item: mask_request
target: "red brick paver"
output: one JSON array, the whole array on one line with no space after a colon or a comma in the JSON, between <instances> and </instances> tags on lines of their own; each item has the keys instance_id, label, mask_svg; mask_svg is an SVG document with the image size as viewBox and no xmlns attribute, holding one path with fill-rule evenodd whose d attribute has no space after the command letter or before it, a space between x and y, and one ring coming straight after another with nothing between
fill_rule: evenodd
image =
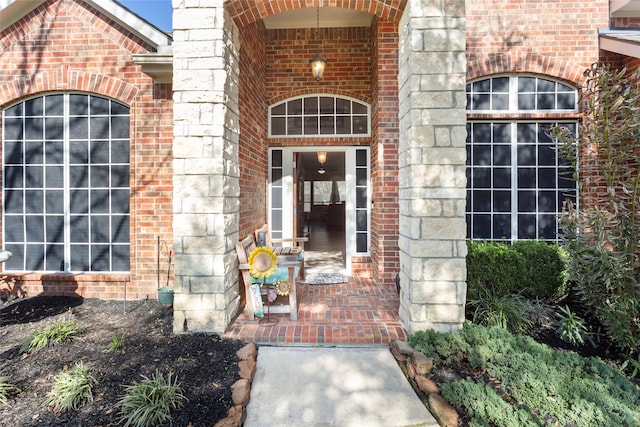
<instances>
[{"instance_id":1,"label":"red brick paver","mask_svg":"<svg viewBox=\"0 0 640 427\"><path fill-rule=\"evenodd\" d=\"M270 319L278 322L271 326L260 323L258 319L250 322L244 312L240 315L225 334L225 338L236 339L265 344L295 344L386 345L397 339L406 340L407 334L398 317L399 299L395 287L377 285L372 279L360 277L350 277L348 283L325 285L314 285L300 284L298 292L298 321L291 321L288 314L268 314Z\"/></svg>"}]
</instances>

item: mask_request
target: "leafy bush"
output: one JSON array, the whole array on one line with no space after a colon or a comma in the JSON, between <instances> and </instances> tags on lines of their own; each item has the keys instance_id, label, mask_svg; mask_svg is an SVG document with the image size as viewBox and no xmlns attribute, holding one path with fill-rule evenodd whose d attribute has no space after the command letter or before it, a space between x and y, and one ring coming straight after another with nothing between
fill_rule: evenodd
<instances>
[{"instance_id":1,"label":"leafy bush","mask_svg":"<svg viewBox=\"0 0 640 427\"><path fill-rule=\"evenodd\" d=\"M439 384L443 397L453 405L471 417L470 425L518 426L529 425L622 426L640 425L640 401L638 397L638 389L617 371L595 358L585 359L572 352L554 350L526 336L515 335L502 328L487 328L467 322L457 334L441 334L434 332L418 332L409 338L415 349L431 355L435 367L448 366L461 370L464 379L446 384ZM444 344L447 356L442 355L438 347Z\"/></svg>"},{"instance_id":2,"label":"leafy bush","mask_svg":"<svg viewBox=\"0 0 640 427\"><path fill-rule=\"evenodd\" d=\"M0 403L5 404L6 406L10 392L14 389L14 385L9 382L9 378L5 376L0 376Z\"/></svg>"},{"instance_id":3,"label":"leafy bush","mask_svg":"<svg viewBox=\"0 0 640 427\"><path fill-rule=\"evenodd\" d=\"M48 406L52 406L55 412L64 412L70 410L77 410L88 400L92 400L92 388L95 383L95 379L89 374L89 370L82 362L78 362L72 370L64 370L56 375L53 379L53 386L47 395L46 402Z\"/></svg>"},{"instance_id":4,"label":"leafy bush","mask_svg":"<svg viewBox=\"0 0 640 427\"><path fill-rule=\"evenodd\" d=\"M526 261L520 274L522 290L522 295L527 298L539 298L549 302L556 302L562 300L568 294L568 268L566 263L568 255L565 250L557 245L539 241L515 241L512 246L514 250L522 255Z\"/></svg>"},{"instance_id":5,"label":"leafy bush","mask_svg":"<svg viewBox=\"0 0 640 427\"><path fill-rule=\"evenodd\" d=\"M38 351L46 347L51 343L57 343L74 340L78 338L82 331L82 327L78 323L73 320L58 319L52 324L45 328L35 330L25 342L22 346L20 350L21 353L33 351Z\"/></svg>"},{"instance_id":6,"label":"leafy bush","mask_svg":"<svg viewBox=\"0 0 640 427\"><path fill-rule=\"evenodd\" d=\"M563 307L559 307L559 312L555 314L558 316L555 324L556 328L556 332L562 340L574 345L585 343L585 338L590 341L593 346L594 342L590 338L590 333L583 320L567 306Z\"/></svg>"},{"instance_id":7,"label":"leafy bush","mask_svg":"<svg viewBox=\"0 0 640 427\"><path fill-rule=\"evenodd\" d=\"M468 298L476 301L488 292L498 297L514 293L518 293L521 289L521 271L523 271L526 260L521 254L512 250L507 244L495 242L483 242L467 241L468 252L466 260L467 270Z\"/></svg>"},{"instance_id":8,"label":"leafy bush","mask_svg":"<svg viewBox=\"0 0 640 427\"><path fill-rule=\"evenodd\" d=\"M159 425L172 424L171 410L182 407L187 400L176 378L172 379L173 373L169 372L166 377L157 371L151 379L142 375L143 380L127 386L125 394L118 400L118 405L121 409L121 421L125 427L131 426L138 427L151 427Z\"/></svg>"},{"instance_id":9,"label":"leafy bush","mask_svg":"<svg viewBox=\"0 0 640 427\"><path fill-rule=\"evenodd\" d=\"M539 241L521 241L515 242L511 245L500 242L480 242L468 241L467 269L468 297L472 300L477 300L487 295L499 298L506 295L518 294L531 299L536 298L551 302L559 301L566 296L568 272L565 260L567 255L564 250L554 245Z\"/></svg>"},{"instance_id":10,"label":"leafy bush","mask_svg":"<svg viewBox=\"0 0 640 427\"><path fill-rule=\"evenodd\" d=\"M617 70L594 63L584 74L586 82L581 101L585 108L585 116L589 118L580 124L577 136L568 129L560 126L552 128L552 135L556 137L576 169L579 162L579 173L575 177L578 183L580 211L570 203L566 205L561 223L565 247L569 253L571 281L581 302L595 315L618 346L631 352L640 347L640 288L638 284L640 266L638 242L640 238L640 164L637 160L637 148L640 143L640 121L637 116L640 105L640 81L628 79L626 69Z\"/></svg>"}]
</instances>

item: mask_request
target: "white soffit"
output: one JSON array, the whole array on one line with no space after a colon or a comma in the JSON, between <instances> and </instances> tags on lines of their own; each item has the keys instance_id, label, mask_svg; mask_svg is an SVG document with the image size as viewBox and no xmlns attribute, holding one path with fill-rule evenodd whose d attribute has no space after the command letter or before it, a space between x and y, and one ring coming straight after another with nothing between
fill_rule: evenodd
<instances>
[{"instance_id":1,"label":"white soffit","mask_svg":"<svg viewBox=\"0 0 640 427\"><path fill-rule=\"evenodd\" d=\"M321 28L342 27L370 27L373 20L373 15L349 9L334 7L321 7L319 10L319 25ZM307 28L316 28L317 24L317 8L307 7L288 11L269 16L263 19L264 24L267 29L284 29Z\"/></svg>"},{"instance_id":2,"label":"white soffit","mask_svg":"<svg viewBox=\"0 0 640 427\"><path fill-rule=\"evenodd\" d=\"M640 58L640 30L617 30L599 29L599 37L600 49L620 54L631 57Z\"/></svg>"},{"instance_id":3,"label":"white soffit","mask_svg":"<svg viewBox=\"0 0 640 427\"><path fill-rule=\"evenodd\" d=\"M610 17L640 17L640 0L610 0Z\"/></svg>"}]
</instances>

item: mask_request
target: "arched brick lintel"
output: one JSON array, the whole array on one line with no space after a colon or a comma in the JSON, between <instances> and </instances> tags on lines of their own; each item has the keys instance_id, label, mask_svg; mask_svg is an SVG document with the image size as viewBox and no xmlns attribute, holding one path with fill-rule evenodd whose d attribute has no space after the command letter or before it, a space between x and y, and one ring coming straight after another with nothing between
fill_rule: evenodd
<instances>
[{"instance_id":1,"label":"arched brick lintel","mask_svg":"<svg viewBox=\"0 0 640 427\"><path fill-rule=\"evenodd\" d=\"M583 74L586 68L584 66L553 58L535 53L514 54L510 53L496 54L490 55L467 62L467 81L496 74L515 73L528 73L546 75L559 79L579 87L583 81Z\"/></svg>"},{"instance_id":2,"label":"arched brick lintel","mask_svg":"<svg viewBox=\"0 0 640 427\"><path fill-rule=\"evenodd\" d=\"M38 72L32 75L19 77L0 85L0 105L5 105L16 100L39 93L55 91L66 91L71 90L99 94L119 101L126 104L131 105L138 91L138 88L122 80L103 75L73 70L49 70Z\"/></svg>"},{"instance_id":3,"label":"arched brick lintel","mask_svg":"<svg viewBox=\"0 0 640 427\"><path fill-rule=\"evenodd\" d=\"M286 99L293 98L300 96L308 95L313 94L321 94L331 96L342 96L356 99L360 101L368 104L372 104L371 98L367 96L355 96L352 92L344 90L337 90L327 91L319 89L309 88L303 88L305 89L296 90L287 93L283 93L271 99L267 100L266 105L269 106L279 102Z\"/></svg>"},{"instance_id":4,"label":"arched brick lintel","mask_svg":"<svg viewBox=\"0 0 640 427\"><path fill-rule=\"evenodd\" d=\"M329 6L350 9L375 15L380 19L391 22L399 22L408 0L375 0L365 1L343 0L300 0L296 1L284 0L256 0L249 2L245 0L226 0L225 5L227 10L238 27L241 28L272 15L282 12L301 8L318 7L324 7Z\"/></svg>"}]
</instances>

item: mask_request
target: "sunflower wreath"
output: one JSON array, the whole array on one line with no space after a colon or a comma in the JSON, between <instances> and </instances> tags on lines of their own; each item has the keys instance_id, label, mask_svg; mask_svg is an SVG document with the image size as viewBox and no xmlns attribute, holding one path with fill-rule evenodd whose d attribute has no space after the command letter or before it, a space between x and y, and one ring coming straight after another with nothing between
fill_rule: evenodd
<instances>
[{"instance_id":1,"label":"sunflower wreath","mask_svg":"<svg viewBox=\"0 0 640 427\"><path fill-rule=\"evenodd\" d=\"M276 291L279 296L285 296L289 294L291 287L291 283L287 280L283 280L279 282L275 285L275 287Z\"/></svg>"},{"instance_id":2,"label":"sunflower wreath","mask_svg":"<svg viewBox=\"0 0 640 427\"><path fill-rule=\"evenodd\" d=\"M266 247L258 247L250 253L248 260L249 270L252 276L259 279L264 279L271 276L275 271L278 263L275 253L270 249Z\"/></svg>"}]
</instances>

